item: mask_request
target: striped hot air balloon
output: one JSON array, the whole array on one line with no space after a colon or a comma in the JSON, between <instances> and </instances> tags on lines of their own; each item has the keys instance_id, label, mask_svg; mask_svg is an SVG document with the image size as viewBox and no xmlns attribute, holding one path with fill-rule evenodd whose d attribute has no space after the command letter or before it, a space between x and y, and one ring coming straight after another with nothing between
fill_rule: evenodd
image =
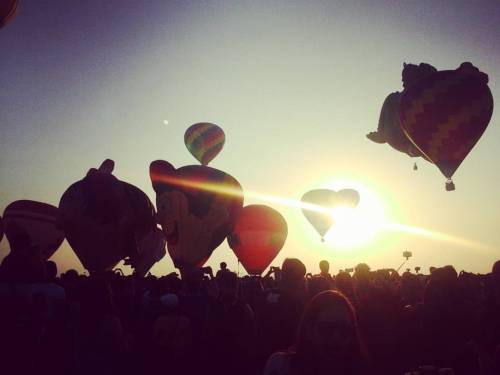
<instances>
[{"instance_id":1,"label":"striped hot air balloon","mask_svg":"<svg viewBox=\"0 0 500 375\"><path fill-rule=\"evenodd\" d=\"M188 128L185 133L184 139L186 147L195 158L203 165L207 165L217 156L224 146L225 140L225 135L222 129L217 125L210 123L196 123Z\"/></svg>"},{"instance_id":2,"label":"striped hot air balloon","mask_svg":"<svg viewBox=\"0 0 500 375\"><path fill-rule=\"evenodd\" d=\"M460 69L436 72L406 90L401 100L400 111L402 129L423 154L436 165L447 179L447 190L455 190L451 179L456 170L478 141L487 127L493 113L493 100L491 92L487 84L487 75L480 72L469 63L463 63Z\"/></svg>"},{"instance_id":3,"label":"striped hot air balloon","mask_svg":"<svg viewBox=\"0 0 500 375\"><path fill-rule=\"evenodd\" d=\"M4 230L12 251L23 251L25 245L36 247L42 259L49 259L60 246L65 237L63 231L57 227L56 222L58 215L58 208L46 203L28 200L19 200L8 205L4 212Z\"/></svg>"},{"instance_id":4,"label":"striped hot air balloon","mask_svg":"<svg viewBox=\"0 0 500 375\"><path fill-rule=\"evenodd\" d=\"M18 0L0 0L0 28L2 28L8 24L15 16L17 11L18 4Z\"/></svg>"}]
</instances>

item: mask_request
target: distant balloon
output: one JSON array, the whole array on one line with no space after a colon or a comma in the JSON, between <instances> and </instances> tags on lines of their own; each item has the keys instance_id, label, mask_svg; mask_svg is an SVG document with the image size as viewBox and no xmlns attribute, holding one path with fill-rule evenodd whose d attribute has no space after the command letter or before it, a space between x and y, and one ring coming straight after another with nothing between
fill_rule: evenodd
<instances>
[{"instance_id":1,"label":"distant balloon","mask_svg":"<svg viewBox=\"0 0 500 375\"><path fill-rule=\"evenodd\" d=\"M402 127L405 133L426 157L434 163L448 180L447 190L454 190L451 179L456 170L478 141L488 125L493 111L493 97L487 84L488 78L486 74L482 73L470 63L464 63L458 70L437 72L425 78L406 90L401 100L401 119Z\"/></svg>"},{"instance_id":2,"label":"distant balloon","mask_svg":"<svg viewBox=\"0 0 500 375\"><path fill-rule=\"evenodd\" d=\"M166 237L168 251L176 267L180 269L187 269L198 266L202 266L208 259L216 247L220 245L231 231L243 205L243 192L239 183L231 176L222 171L205 166L191 165L175 169L169 162L158 160L151 163L150 168L150 176L156 195L158 221Z\"/></svg>"},{"instance_id":3,"label":"distant balloon","mask_svg":"<svg viewBox=\"0 0 500 375\"><path fill-rule=\"evenodd\" d=\"M5 233L10 245L12 251L24 251L28 247L35 249L38 255L45 260L49 259L61 245L65 237L63 232L56 224L58 215L58 211L57 207L45 203L28 200L20 200L11 203L5 208L3 222Z\"/></svg>"},{"instance_id":4,"label":"distant balloon","mask_svg":"<svg viewBox=\"0 0 500 375\"><path fill-rule=\"evenodd\" d=\"M303 208L302 209L303 214L320 235L323 242L325 235L334 223L334 221L331 210L339 206L356 207L359 202L359 194L356 190L350 189L345 189L338 192L327 189L315 189L317 190L312 190L303 195L301 202L314 205L321 209L325 209L328 211L323 211L311 209Z\"/></svg>"},{"instance_id":5,"label":"distant balloon","mask_svg":"<svg viewBox=\"0 0 500 375\"><path fill-rule=\"evenodd\" d=\"M90 169L85 178L72 184L62 196L59 204L60 216L59 221L66 234L66 238L85 268L91 273L96 273L111 269L121 260L126 258L133 268L140 267L142 272L145 263L150 261L144 257L153 258L159 256L154 251L149 255L145 255L151 252L148 246L141 246L147 237L153 235L156 225L154 207L145 193L133 185L119 180L111 174L115 163L109 159L102 163L99 169Z\"/></svg>"},{"instance_id":6,"label":"distant balloon","mask_svg":"<svg viewBox=\"0 0 500 375\"><path fill-rule=\"evenodd\" d=\"M326 189L318 189L307 192L302 198L301 202L316 205L323 208L329 209L333 209L337 203L337 194L335 191ZM320 235L323 238L333 224L333 218L330 212L321 212L303 208L302 209L303 214Z\"/></svg>"},{"instance_id":7,"label":"distant balloon","mask_svg":"<svg viewBox=\"0 0 500 375\"><path fill-rule=\"evenodd\" d=\"M228 237L228 243L247 272L252 275L259 275L270 265L284 245L287 235L287 223L281 214L277 211L265 205L250 205L243 208L236 222L233 232Z\"/></svg>"},{"instance_id":8,"label":"distant balloon","mask_svg":"<svg viewBox=\"0 0 500 375\"><path fill-rule=\"evenodd\" d=\"M18 2L18 0L0 0L0 28L2 28L8 24L15 16L17 12Z\"/></svg>"},{"instance_id":9,"label":"distant balloon","mask_svg":"<svg viewBox=\"0 0 500 375\"><path fill-rule=\"evenodd\" d=\"M338 204L353 208L357 207L358 204L360 199L360 195L359 194L356 190L352 189L342 189L336 194L338 194L339 202Z\"/></svg>"},{"instance_id":10,"label":"distant balloon","mask_svg":"<svg viewBox=\"0 0 500 375\"><path fill-rule=\"evenodd\" d=\"M203 165L207 165L217 156L224 146L225 140L225 135L222 129L217 125L209 123L198 123L191 126L186 130L184 138L185 144L190 153Z\"/></svg>"}]
</instances>

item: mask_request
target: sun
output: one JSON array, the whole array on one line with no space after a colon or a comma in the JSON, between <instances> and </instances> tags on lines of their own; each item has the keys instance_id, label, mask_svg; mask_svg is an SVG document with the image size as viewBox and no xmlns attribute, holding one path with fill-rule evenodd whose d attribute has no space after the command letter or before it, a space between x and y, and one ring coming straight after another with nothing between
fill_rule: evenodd
<instances>
[{"instance_id":1,"label":"sun","mask_svg":"<svg viewBox=\"0 0 500 375\"><path fill-rule=\"evenodd\" d=\"M363 186L357 185L353 187L360 193L360 200L358 206L354 208L344 206L340 206L333 208L331 213L334 223L325 237L326 242L338 248L351 248L361 246L373 240L383 229L387 222L383 205L379 197L373 192ZM346 184L345 187L349 187L353 185Z\"/></svg>"}]
</instances>

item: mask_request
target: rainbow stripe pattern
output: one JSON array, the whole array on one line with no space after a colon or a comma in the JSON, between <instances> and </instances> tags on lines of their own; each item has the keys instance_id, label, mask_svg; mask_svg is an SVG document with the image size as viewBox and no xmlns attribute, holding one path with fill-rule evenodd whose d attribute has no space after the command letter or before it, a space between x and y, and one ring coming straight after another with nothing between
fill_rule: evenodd
<instances>
[{"instance_id":1,"label":"rainbow stripe pattern","mask_svg":"<svg viewBox=\"0 0 500 375\"><path fill-rule=\"evenodd\" d=\"M224 146L225 140L225 135L222 129L217 125L210 123L196 123L187 129L184 136L185 145L192 155L203 165L207 165L217 156Z\"/></svg>"}]
</instances>

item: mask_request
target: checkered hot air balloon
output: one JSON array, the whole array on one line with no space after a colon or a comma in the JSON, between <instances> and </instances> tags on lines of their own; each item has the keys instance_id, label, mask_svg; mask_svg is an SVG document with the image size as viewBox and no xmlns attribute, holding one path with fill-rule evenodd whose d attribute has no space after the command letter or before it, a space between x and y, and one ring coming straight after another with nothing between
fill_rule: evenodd
<instances>
[{"instance_id":1,"label":"checkered hot air balloon","mask_svg":"<svg viewBox=\"0 0 500 375\"><path fill-rule=\"evenodd\" d=\"M470 63L463 63L460 69L436 72L407 89L401 99L400 109L401 125L404 132L423 154L436 165L447 179L446 190L455 190L451 179L456 170L478 141L484 132L491 118L493 110L493 100L491 92L487 84L488 80L487 75L481 72Z\"/></svg>"},{"instance_id":2,"label":"checkered hot air balloon","mask_svg":"<svg viewBox=\"0 0 500 375\"><path fill-rule=\"evenodd\" d=\"M203 165L207 165L217 156L224 146L225 139L225 135L222 129L217 125L210 123L196 123L188 128L185 133L184 139L186 147L195 158Z\"/></svg>"},{"instance_id":3,"label":"checkered hot air balloon","mask_svg":"<svg viewBox=\"0 0 500 375\"><path fill-rule=\"evenodd\" d=\"M2 28L8 24L15 16L17 11L18 4L18 0L0 0L0 28Z\"/></svg>"},{"instance_id":4,"label":"checkered hot air balloon","mask_svg":"<svg viewBox=\"0 0 500 375\"><path fill-rule=\"evenodd\" d=\"M233 231L228 237L228 243L247 272L252 275L260 275L268 267L278 254L282 248L287 237L288 230L286 221L279 212L265 205L250 205L243 208L235 224Z\"/></svg>"}]
</instances>

